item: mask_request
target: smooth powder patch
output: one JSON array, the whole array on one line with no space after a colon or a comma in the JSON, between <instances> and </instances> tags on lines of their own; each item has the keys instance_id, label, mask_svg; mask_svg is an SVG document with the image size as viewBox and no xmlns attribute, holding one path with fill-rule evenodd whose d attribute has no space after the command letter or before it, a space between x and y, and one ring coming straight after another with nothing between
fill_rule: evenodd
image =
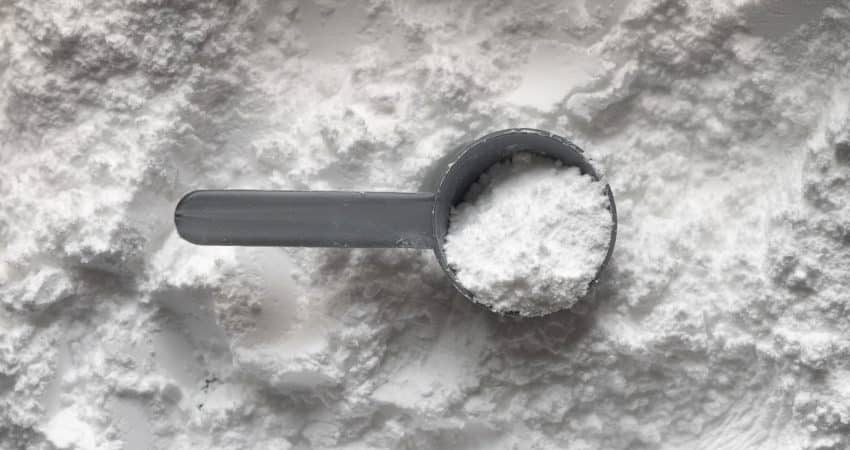
<instances>
[{"instance_id":1,"label":"smooth powder patch","mask_svg":"<svg viewBox=\"0 0 850 450\"><path fill-rule=\"evenodd\" d=\"M565 166L559 162L529 153L519 153L509 161L493 165L470 189L464 201L452 211L445 249L447 261L461 283L474 294L474 300L502 313L515 312L525 316L538 316L571 307L586 293L607 253L613 223L603 183L581 174L578 168Z\"/></svg>"}]
</instances>

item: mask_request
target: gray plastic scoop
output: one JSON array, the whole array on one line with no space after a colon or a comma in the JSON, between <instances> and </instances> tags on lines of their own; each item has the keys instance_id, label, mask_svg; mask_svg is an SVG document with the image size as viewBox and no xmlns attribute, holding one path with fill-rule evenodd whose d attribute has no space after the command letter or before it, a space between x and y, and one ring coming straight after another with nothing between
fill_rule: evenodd
<instances>
[{"instance_id":1,"label":"gray plastic scoop","mask_svg":"<svg viewBox=\"0 0 850 450\"><path fill-rule=\"evenodd\" d=\"M457 281L454 271L447 263L443 249L451 208L462 201L467 190L491 166L519 152L530 152L561 161L568 166L575 166L598 181L599 176L580 149L568 140L544 131L532 129L509 129L490 134L462 148L456 158L445 167L435 192L406 193L384 192L219 190L200 190L189 193L180 200L175 211L175 222L179 235L187 241L201 245L342 247L432 248L445 272L458 290L470 300L475 296ZM599 274L609 260L615 243L617 218L614 200L610 187L606 184L613 224L607 254L591 285L597 283Z\"/></svg>"}]
</instances>

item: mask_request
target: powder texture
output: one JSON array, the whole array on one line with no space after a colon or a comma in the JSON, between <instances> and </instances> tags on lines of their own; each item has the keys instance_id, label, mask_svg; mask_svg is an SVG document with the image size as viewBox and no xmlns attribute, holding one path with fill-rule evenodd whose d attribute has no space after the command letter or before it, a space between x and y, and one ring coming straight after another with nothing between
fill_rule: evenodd
<instances>
[{"instance_id":1,"label":"powder texture","mask_svg":"<svg viewBox=\"0 0 850 450\"><path fill-rule=\"evenodd\" d=\"M850 447L850 17L848 1L735 0L578 0L308 1L8 0L0 2L0 444L2 449L691 449L844 449ZM615 192L619 219L617 246L593 299L539 318L505 318L456 295L430 251L198 247L178 239L172 212L181 195L198 188L419 190L434 161L490 131L520 126L544 129L571 139L591 156Z\"/></svg>"},{"instance_id":2,"label":"powder texture","mask_svg":"<svg viewBox=\"0 0 850 450\"><path fill-rule=\"evenodd\" d=\"M570 307L586 294L605 258L610 240L613 223L603 183L581 173L577 167L566 167L550 159L522 152L489 169L470 189L463 202L451 212L450 224L445 243L445 255L459 282L473 293L473 299L500 313L512 312L524 316L539 316Z\"/></svg>"}]
</instances>

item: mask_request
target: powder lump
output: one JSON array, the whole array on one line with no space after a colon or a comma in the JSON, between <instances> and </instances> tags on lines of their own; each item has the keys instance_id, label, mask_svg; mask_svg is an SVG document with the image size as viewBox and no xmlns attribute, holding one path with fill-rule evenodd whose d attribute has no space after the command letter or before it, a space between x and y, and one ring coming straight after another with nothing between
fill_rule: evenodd
<instances>
[{"instance_id":1,"label":"powder lump","mask_svg":"<svg viewBox=\"0 0 850 450\"><path fill-rule=\"evenodd\" d=\"M586 294L606 255L613 223L603 184L588 175L582 175L577 167L564 167L560 162L528 153L522 153L489 169L471 188L464 201L452 211L445 246L446 257L459 282L472 292L474 300L502 313L515 312L524 316L537 316L568 308Z\"/></svg>"}]
</instances>

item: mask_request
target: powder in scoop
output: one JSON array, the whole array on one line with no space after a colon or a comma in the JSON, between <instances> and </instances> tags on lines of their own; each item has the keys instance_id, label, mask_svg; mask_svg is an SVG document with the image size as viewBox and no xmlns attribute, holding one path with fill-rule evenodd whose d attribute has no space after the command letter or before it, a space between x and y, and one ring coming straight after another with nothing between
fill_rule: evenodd
<instances>
[{"instance_id":1,"label":"powder in scoop","mask_svg":"<svg viewBox=\"0 0 850 450\"><path fill-rule=\"evenodd\" d=\"M473 185L463 203L453 210L445 247L446 258L461 284L472 292L474 300L498 312L516 312L524 316L537 316L570 307L586 293L606 254L613 224L604 184L580 173L579 168L563 166L560 162L528 153L520 153L508 161L493 166Z\"/></svg>"}]
</instances>

